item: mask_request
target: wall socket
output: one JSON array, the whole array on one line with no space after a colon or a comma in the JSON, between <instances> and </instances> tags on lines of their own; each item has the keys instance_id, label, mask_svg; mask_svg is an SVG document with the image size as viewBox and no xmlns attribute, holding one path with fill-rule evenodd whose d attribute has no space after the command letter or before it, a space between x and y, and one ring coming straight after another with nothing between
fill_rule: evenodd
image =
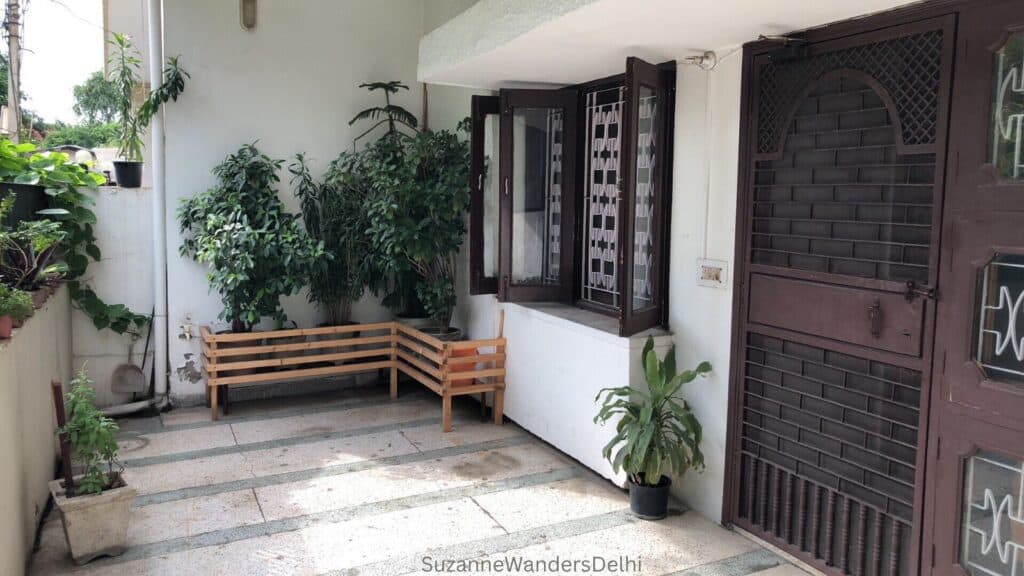
<instances>
[{"instance_id":1,"label":"wall socket","mask_svg":"<svg viewBox=\"0 0 1024 576\"><path fill-rule=\"evenodd\" d=\"M700 258L697 261L697 281L698 285L716 288L725 288L728 284L728 262L720 260Z\"/></svg>"}]
</instances>

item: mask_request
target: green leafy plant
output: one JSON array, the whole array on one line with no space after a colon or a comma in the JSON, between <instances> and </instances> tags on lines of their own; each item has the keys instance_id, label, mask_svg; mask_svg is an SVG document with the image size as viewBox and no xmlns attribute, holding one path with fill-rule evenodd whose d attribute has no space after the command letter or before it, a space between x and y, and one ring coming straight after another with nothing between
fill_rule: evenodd
<instances>
[{"instance_id":1,"label":"green leafy plant","mask_svg":"<svg viewBox=\"0 0 1024 576\"><path fill-rule=\"evenodd\" d=\"M352 304L360 299L368 289L376 292L382 285L383 274L377 265L377 260L369 256L372 252L372 242L367 233L369 223L365 207L370 191L363 164L366 155L344 152L329 165L322 183L312 177L303 154L298 154L289 167L292 177L291 184L299 200L307 234L321 242L330 258L317 259L310 270L309 287L309 299L326 311L328 321L332 326L350 322Z\"/></svg>"},{"instance_id":2,"label":"green leafy plant","mask_svg":"<svg viewBox=\"0 0 1024 576\"><path fill-rule=\"evenodd\" d=\"M54 257L64 237L60 224L47 220L39 221L21 221L14 230L5 227L0 230L0 281L14 288L29 290L35 290L43 283L66 273L66 265L55 261ZM4 219L15 198L11 196L0 202L0 220Z\"/></svg>"},{"instance_id":3,"label":"green leafy plant","mask_svg":"<svg viewBox=\"0 0 1024 576\"><path fill-rule=\"evenodd\" d=\"M616 433L603 449L602 454L612 465L614 471L625 470L631 482L638 485L657 485L666 469L679 476L691 469L703 469L704 458L700 448L702 437L702 427L686 401L678 396L682 386L712 371L709 362L702 362L694 369L676 373L675 347L670 348L664 360L659 360L653 349L653 338L648 337L642 353L647 390L636 390L628 386L602 389L594 400L603 404L593 421L602 425L611 421L616 424Z\"/></svg>"},{"instance_id":4,"label":"green leafy plant","mask_svg":"<svg viewBox=\"0 0 1024 576\"><path fill-rule=\"evenodd\" d=\"M76 481L74 496L89 494L98 494L104 490L117 487L124 484L120 477L123 467L118 460L118 447L115 436L119 426L113 420L105 416L95 405L95 393L92 387L94 383L81 368L71 382L69 391L65 395L65 403L67 420L65 426L56 429L58 434L67 434L74 461L84 468L82 477Z\"/></svg>"},{"instance_id":5,"label":"green leafy plant","mask_svg":"<svg viewBox=\"0 0 1024 576\"><path fill-rule=\"evenodd\" d=\"M278 173L283 161L272 159L260 152L253 143L245 145L213 169L219 183L213 188L183 201L177 215L183 238L179 252L211 267L207 277L211 287L220 293L223 306L221 318L231 322L234 331L247 331L265 316L283 320L285 316L280 304L280 297L297 293L305 284L316 260L325 257L323 244L308 236L295 216L286 211L274 187L279 180Z\"/></svg>"},{"instance_id":6,"label":"green leafy plant","mask_svg":"<svg viewBox=\"0 0 1024 576\"><path fill-rule=\"evenodd\" d=\"M2 284L0 284L0 317L5 316L10 316L13 320L18 321L24 320L33 314L34 309L31 294L25 291Z\"/></svg>"},{"instance_id":7,"label":"green leafy plant","mask_svg":"<svg viewBox=\"0 0 1024 576\"><path fill-rule=\"evenodd\" d=\"M123 160L141 162L143 146L141 135L161 106L169 101L176 101L185 88L185 80L191 76L180 66L179 57L169 57L164 72L163 83L148 94L136 111L134 104L135 91L141 80L139 73L141 59L138 51L128 36L114 32L109 43L113 48L108 64L113 74L112 82L115 89L116 116L119 127L119 155Z\"/></svg>"},{"instance_id":8,"label":"green leafy plant","mask_svg":"<svg viewBox=\"0 0 1024 576\"><path fill-rule=\"evenodd\" d=\"M141 162L143 145L140 134L142 127L134 108L134 95L136 87L141 81L139 70L141 63L141 57L128 35L113 33L109 43L113 49L108 62L113 75L112 82L115 89L116 99L117 121L120 127L118 155L125 160Z\"/></svg>"},{"instance_id":9,"label":"green leafy plant","mask_svg":"<svg viewBox=\"0 0 1024 576\"><path fill-rule=\"evenodd\" d=\"M418 121L414 114L403 107L391 103L391 96L402 90L408 90L408 86L398 81L360 83L359 88L365 88L371 92L382 91L385 99L385 105L372 107L363 110L356 114L349 122L350 127L358 122L366 120L377 121L353 140L353 145L378 127L386 123L389 126L385 136L395 136L403 134L397 129L401 126L413 132L417 131Z\"/></svg>"},{"instance_id":10,"label":"green leafy plant","mask_svg":"<svg viewBox=\"0 0 1024 576\"><path fill-rule=\"evenodd\" d=\"M417 275L416 294L428 314L440 329L449 326L456 301L454 281L456 257L466 231L465 215L469 208L469 142L449 130L421 132L401 142L401 154L385 158L382 169L375 170L373 193L366 207L370 220L369 233L374 243L375 252L381 256L393 274L399 275L410 268ZM468 131L468 121L459 126L460 131Z\"/></svg>"}]
</instances>

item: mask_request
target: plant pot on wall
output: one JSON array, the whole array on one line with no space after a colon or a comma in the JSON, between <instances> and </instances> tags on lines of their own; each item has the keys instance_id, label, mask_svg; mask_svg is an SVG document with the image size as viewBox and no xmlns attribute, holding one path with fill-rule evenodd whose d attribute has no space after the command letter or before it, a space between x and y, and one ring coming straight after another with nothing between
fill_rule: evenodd
<instances>
[{"instance_id":1,"label":"plant pot on wall","mask_svg":"<svg viewBox=\"0 0 1024 576\"><path fill-rule=\"evenodd\" d=\"M15 194L15 202L12 210L6 219L5 224L13 228L18 222L38 220L42 218L37 212L49 208L48 197L45 192L45 187L40 185L20 184L4 182L0 182L0 200L11 194Z\"/></svg>"},{"instance_id":2,"label":"plant pot on wall","mask_svg":"<svg viewBox=\"0 0 1024 576\"><path fill-rule=\"evenodd\" d=\"M0 316L0 339L6 339L10 338L12 333L13 327L13 318L9 315Z\"/></svg>"},{"instance_id":3,"label":"plant pot on wall","mask_svg":"<svg viewBox=\"0 0 1024 576\"><path fill-rule=\"evenodd\" d=\"M50 482L49 486L56 506L60 512L65 533L74 563L81 565L101 556L115 556L121 554L127 547L127 535L131 504L136 495L136 489L126 485L105 490L97 494L91 494L68 497L64 488L64 481L59 479ZM75 477L76 482L82 477Z\"/></svg>"},{"instance_id":4,"label":"plant pot on wall","mask_svg":"<svg viewBox=\"0 0 1024 576\"><path fill-rule=\"evenodd\" d=\"M114 166L115 178L117 185L123 188L140 188L142 181L143 163L135 161L115 160L113 163Z\"/></svg>"},{"instance_id":5,"label":"plant pot on wall","mask_svg":"<svg viewBox=\"0 0 1024 576\"><path fill-rule=\"evenodd\" d=\"M663 518L667 515L668 501L672 479L663 475L659 483L655 485L641 485L629 480L630 508L634 515L644 520L658 520Z\"/></svg>"}]
</instances>

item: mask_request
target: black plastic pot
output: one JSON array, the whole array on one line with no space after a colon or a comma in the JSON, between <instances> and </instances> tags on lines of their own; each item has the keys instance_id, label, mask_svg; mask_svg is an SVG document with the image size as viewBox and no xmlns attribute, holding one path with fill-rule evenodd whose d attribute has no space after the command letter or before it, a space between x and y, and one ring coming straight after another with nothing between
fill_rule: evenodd
<instances>
[{"instance_id":1,"label":"black plastic pot","mask_svg":"<svg viewBox=\"0 0 1024 576\"><path fill-rule=\"evenodd\" d=\"M645 520L657 520L667 517L668 501L671 484L671 479L667 476L662 476L659 483L653 486L635 484L629 480L630 508L635 516Z\"/></svg>"},{"instance_id":2,"label":"black plastic pot","mask_svg":"<svg viewBox=\"0 0 1024 576\"><path fill-rule=\"evenodd\" d=\"M11 194L15 194L15 202L12 210L5 220L6 225L13 227L19 222L38 220L44 218L36 213L49 207L48 197L45 192L45 187L37 185L20 184L1 182L0 187L0 200Z\"/></svg>"},{"instance_id":3,"label":"black plastic pot","mask_svg":"<svg viewBox=\"0 0 1024 576\"><path fill-rule=\"evenodd\" d=\"M123 188L139 188L142 182L143 162L116 160L113 163L114 166L115 178L117 185Z\"/></svg>"}]
</instances>

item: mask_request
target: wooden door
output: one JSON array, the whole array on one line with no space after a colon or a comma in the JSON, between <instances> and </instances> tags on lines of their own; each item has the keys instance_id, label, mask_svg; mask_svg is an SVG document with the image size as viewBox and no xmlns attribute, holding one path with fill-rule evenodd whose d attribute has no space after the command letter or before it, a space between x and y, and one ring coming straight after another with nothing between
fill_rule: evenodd
<instances>
[{"instance_id":1,"label":"wooden door","mask_svg":"<svg viewBox=\"0 0 1024 576\"><path fill-rule=\"evenodd\" d=\"M1024 1L969 3L960 14L951 119L957 130L950 140L950 169L941 267L941 291L936 328L935 385L929 448L929 478L935 481L928 494L925 567L933 574L1024 575Z\"/></svg>"},{"instance_id":2,"label":"wooden door","mask_svg":"<svg viewBox=\"0 0 1024 576\"><path fill-rule=\"evenodd\" d=\"M927 409L930 387L947 135L947 124L956 17L918 8L814 31L787 45L763 43L747 47L745 54L737 255L736 311L733 350L726 519L831 574L894 575L918 574L923 496Z\"/></svg>"}]
</instances>

